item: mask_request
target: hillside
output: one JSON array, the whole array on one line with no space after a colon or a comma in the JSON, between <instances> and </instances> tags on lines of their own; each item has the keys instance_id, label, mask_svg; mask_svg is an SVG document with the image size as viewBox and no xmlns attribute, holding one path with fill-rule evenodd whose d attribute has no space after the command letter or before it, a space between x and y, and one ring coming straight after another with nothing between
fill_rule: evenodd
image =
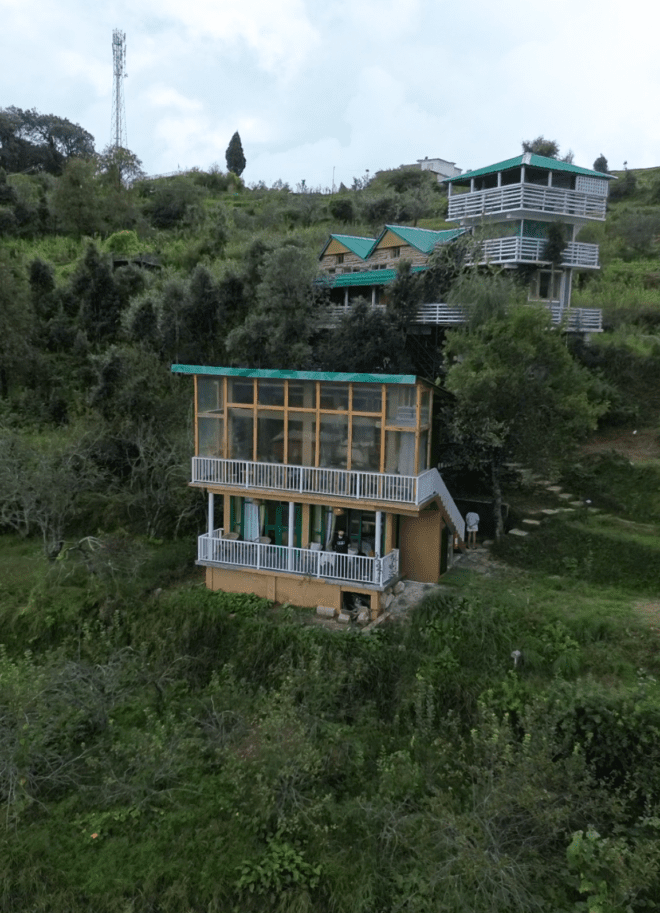
<instances>
[{"instance_id":1,"label":"hillside","mask_svg":"<svg viewBox=\"0 0 660 913\"><path fill-rule=\"evenodd\" d=\"M459 562L411 612L361 633L351 626L338 633L310 623L310 610L206 590L195 562L195 538L206 522L204 498L188 486L192 433L189 384L169 371L171 362L340 368L367 341L392 370L408 370L403 324L374 324L332 348L311 317L322 302L312 284L319 250L331 230L371 236L389 221L445 229L446 196L422 174L391 172L333 195L244 185L230 174L200 172L123 186L84 162L72 159L61 174L0 176L0 911L179 913L236 910L345 913L650 911L660 895L660 672L657 580L660 574L660 467L658 440L660 405L660 168L620 173L606 223L582 234L601 245L602 271L575 290L575 305L604 308L606 333L587 341L566 341L610 404L597 435L570 459L556 461L557 481L581 503L568 512L555 492L510 473L503 493L515 516L539 517L528 537L505 537L494 549L486 573Z\"/></svg>"}]
</instances>

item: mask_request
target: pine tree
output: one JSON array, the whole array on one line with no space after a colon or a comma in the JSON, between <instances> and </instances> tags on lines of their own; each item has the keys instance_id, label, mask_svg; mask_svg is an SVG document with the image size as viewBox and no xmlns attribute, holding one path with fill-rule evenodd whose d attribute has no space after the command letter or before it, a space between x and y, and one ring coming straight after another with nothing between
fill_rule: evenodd
<instances>
[{"instance_id":1,"label":"pine tree","mask_svg":"<svg viewBox=\"0 0 660 913\"><path fill-rule=\"evenodd\" d=\"M246 165L246 161L239 133L236 130L230 141L226 151L226 161L228 170L240 176L244 170Z\"/></svg>"}]
</instances>

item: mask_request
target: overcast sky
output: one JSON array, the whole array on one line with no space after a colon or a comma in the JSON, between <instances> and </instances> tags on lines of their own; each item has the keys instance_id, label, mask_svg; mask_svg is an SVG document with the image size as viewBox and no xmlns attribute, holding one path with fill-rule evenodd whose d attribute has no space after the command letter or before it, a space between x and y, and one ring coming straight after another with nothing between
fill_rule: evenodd
<instances>
[{"instance_id":1,"label":"overcast sky","mask_svg":"<svg viewBox=\"0 0 660 913\"><path fill-rule=\"evenodd\" d=\"M65 117L92 132L99 151L111 140L112 32L116 27L127 34L127 76L124 87L128 144L151 175L217 162L224 171L226 146L235 129L240 133L247 161L245 182L285 180L295 187L303 178L309 187L351 184L352 177L428 157L442 157L468 170L519 154L521 141L542 134L559 142L562 154L572 148L576 163L589 167L602 151L612 168L660 166L660 56L658 52L659 9L653 2L600 0L462 0L237 0L113 0L97 5L87 0L0 0L0 107L15 105Z\"/></svg>"}]
</instances>

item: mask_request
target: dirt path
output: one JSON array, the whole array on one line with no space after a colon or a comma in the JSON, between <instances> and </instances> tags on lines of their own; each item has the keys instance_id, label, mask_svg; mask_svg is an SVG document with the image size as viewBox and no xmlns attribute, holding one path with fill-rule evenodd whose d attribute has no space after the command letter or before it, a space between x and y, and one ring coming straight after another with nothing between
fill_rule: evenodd
<instances>
[{"instance_id":1,"label":"dirt path","mask_svg":"<svg viewBox=\"0 0 660 913\"><path fill-rule=\"evenodd\" d=\"M616 429L594 434L592 438L580 448L580 452L586 454L614 451L624 456L633 462L642 462L654 459L660 459L660 435L657 430Z\"/></svg>"}]
</instances>

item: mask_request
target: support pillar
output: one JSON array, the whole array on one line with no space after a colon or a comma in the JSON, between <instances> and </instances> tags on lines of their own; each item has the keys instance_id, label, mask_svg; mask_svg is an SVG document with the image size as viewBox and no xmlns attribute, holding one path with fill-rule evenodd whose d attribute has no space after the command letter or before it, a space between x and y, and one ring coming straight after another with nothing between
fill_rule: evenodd
<instances>
[{"instance_id":1,"label":"support pillar","mask_svg":"<svg viewBox=\"0 0 660 913\"><path fill-rule=\"evenodd\" d=\"M382 525L383 511L376 511L375 540L375 558L381 558Z\"/></svg>"},{"instance_id":2,"label":"support pillar","mask_svg":"<svg viewBox=\"0 0 660 913\"><path fill-rule=\"evenodd\" d=\"M215 526L214 515L214 494L212 491L208 491L208 533L209 537L212 537Z\"/></svg>"},{"instance_id":3,"label":"support pillar","mask_svg":"<svg viewBox=\"0 0 660 913\"><path fill-rule=\"evenodd\" d=\"M293 550L295 538L295 502L289 502L288 522L287 565L288 570L293 570Z\"/></svg>"}]
</instances>

